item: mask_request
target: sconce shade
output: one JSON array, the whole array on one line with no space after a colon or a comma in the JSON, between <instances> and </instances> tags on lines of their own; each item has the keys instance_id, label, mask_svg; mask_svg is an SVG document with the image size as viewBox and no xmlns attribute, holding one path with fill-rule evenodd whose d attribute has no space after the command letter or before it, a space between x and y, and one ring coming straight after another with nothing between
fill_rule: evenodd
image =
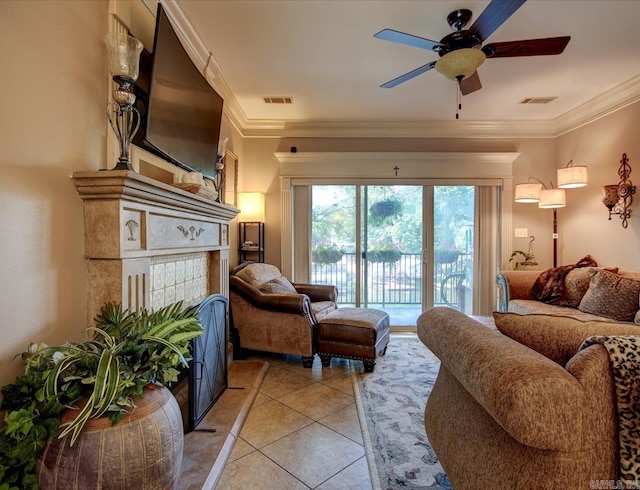
<instances>
[{"instance_id":1,"label":"sconce shade","mask_svg":"<svg viewBox=\"0 0 640 490\"><path fill-rule=\"evenodd\" d=\"M540 194L540 200L537 207L544 209L553 208L561 208L566 206L566 195L564 189L551 188L553 189L543 189Z\"/></svg>"},{"instance_id":2,"label":"sconce shade","mask_svg":"<svg viewBox=\"0 0 640 490\"><path fill-rule=\"evenodd\" d=\"M524 203L535 203L540 201L540 196L542 189L542 184L536 183L524 183L522 184L517 184L515 187L515 199L514 197L515 202Z\"/></svg>"},{"instance_id":3,"label":"sconce shade","mask_svg":"<svg viewBox=\"0 0 640 490\"><path fill-rule=\"evenodd\" d=\"M238 207L240 210L240 221L245 222L264 222L265 197L263 193L259 192L242 192L238 194Z\"/></svg>"},{"instance_id":4,"label":"sconce shade","mask_svg":"<svg viewBox=\"0 0 640 490\"><path fill-rule=\"evenodd\" d=\"M587 166L566 166L568 167L561 168L557 170L557 174L558 188L562 189L583 187L587 185Z\"/></svg>"},{"instance_id":5,"label":"sconce shade","mask_svg":"<svg viewBox=\"0 0 640 490\"><path fill-rule=\"evenodd\" d=\"M133 81L137 80L139 73L139 57L143 47L143 43L133 37L120 33L112 32L105 35L104 39L107 49L109 71L112 77L122 77L127 78Z\"/></svg>"},{"instance_id":6,"label":"sconce shade","mask_svg":"<svg viewBox=\"0 0 640 490\"><path fill-rule=\"evenodd\" d=\"M602 187L603 195L602 201L605 206L611 211L616 204L618 203L620 198L618 192L618 184L611 185L606 185Z\"/></svg>"},{"instance_id":7,"label":"sconce shade","mask_svg":"<svg viewBox=\"0 0 640 490\"><path fill-rule=\"evenodd\" d=\"M458 80L460 76L463 79L473 75L477 68L482 65L486 58L484 52L478 49L470 48L462 48L448 53L443 56L437 61L435 66L436 70L444 75L448 78L454 80Z\"/></svg>"}]
</instances>

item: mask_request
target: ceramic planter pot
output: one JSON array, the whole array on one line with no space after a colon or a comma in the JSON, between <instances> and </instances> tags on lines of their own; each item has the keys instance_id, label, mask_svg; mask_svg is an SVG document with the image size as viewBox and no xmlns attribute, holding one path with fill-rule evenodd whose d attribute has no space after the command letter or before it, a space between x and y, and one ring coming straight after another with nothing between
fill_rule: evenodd
<instances>
[{"instance_id":1,"label":"ceramic planter pot","mask_svg":"<svg viewBox=\"0 0 640 490\"><path fill-rule=\"evenodd\" d=\"M176 487L181 467L184 440L182 419L177 401L167 388L156 387L144 390L144 398L135 400L136 407L114 426L108 418L89 419L74 445L70 446L70 437L50 439L37 462L38 484L41 489L82 490L90 488L129 489L166 489ZM61 424L74 417L77 412L68 410L61 415Z\"/></svg>"}]
</instances>

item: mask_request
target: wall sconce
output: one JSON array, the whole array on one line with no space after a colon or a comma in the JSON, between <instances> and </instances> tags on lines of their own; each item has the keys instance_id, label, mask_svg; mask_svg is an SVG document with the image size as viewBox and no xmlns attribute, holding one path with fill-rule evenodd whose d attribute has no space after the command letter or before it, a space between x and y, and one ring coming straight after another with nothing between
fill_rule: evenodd
<instances>
[{"instance_id":1,"label":"wall sconce","mask_svg":"<svg viewBox=\"0 0 640 490\"><path fill-rule=\"evenodd\" d=\"M631 214L630 207L632 203L636 188L632 183L629 178L631 172L631 168L626 153L623 153L618 172L621 181L617 184L603 186L603 197L602 201L609 211L609 221L612 215L618 215L622 221L623 228L628 228L628 220Z\"/></svg>"},{"instance_id":2,"label":"wall sconce","mask_svg":"<svg viewBox=\"0 0 640 490\"><path fill-rule=\"evenodd\" d=\"M264 222L265 204L265 195L260 192L240 192L238 195L238 207L240 210L240 220L243 222Z\"/></svg>"},{"instance_id":3,"label":"wall sconce","mask_svg":"<svg viewBox=\"0 0 640 490\"><path fill-rule=\"evenodd\" d=\"M229 138L227 137L221 142L219 142L217 154L216 158L215 173L213 181L214 188L217 192L217 196L215 201L221 203L225 173L224 172L224 158L226 154L226 150L227 144Z\"/></svg>"},{"instance_id":4,"label":"wall sconce","mask_svg":"<svg viewBox=\"0 0 640 490\"><path fill-rule=\"evenodd\" d=\"M529 177L527 183L517 184L514 191L514 198L515 202L524 203L538 203L538 207L542 209L553 209L553 267L557 267L557 241L558 237L557 226L557 208L561 208L566 206L566 199L565 188L577 188L587 185L587 171L586 166L571 166L572 162L571 160L565 168L559 169L557 173L558 182L563 184L563 188L553 188L552 184L548 187L540 180L534 177ZM539 183L531 182L533 180Z\"/></svg>"},{"instance_id":5,"label":"wall sconce","mask_svg":"<svg viewBox=\"0 0 640 490\"><path fill-rule=\"evenodd\" d=\"M138 40L125 34L112 32L103 37L107 48L109 71L114 81L118 84L118 88L114 89L112 95L113 101L107 104L107 117L119 143L120 155L118 162L112 170L134 170L130 163L129 150L131 142L140 125L140 114L133 106L135 98L132 88L139 75L139 57L144 45Z\"/></svg>"}]
</instances>

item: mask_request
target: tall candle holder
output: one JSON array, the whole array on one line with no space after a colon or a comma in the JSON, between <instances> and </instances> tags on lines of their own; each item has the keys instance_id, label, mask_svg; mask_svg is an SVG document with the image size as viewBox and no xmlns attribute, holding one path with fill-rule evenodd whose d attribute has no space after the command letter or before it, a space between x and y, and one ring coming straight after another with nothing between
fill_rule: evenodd
<instances>
[{"instance_id":1,"label":"tall candle holder","mask_svg":"<svg viewBox=\"0 0 640 490\"><path fill-rule=\"evenodd\" d=\"M109 102L106 109L107 117L118 141L120 154L118 161L113 170L133 170L130 160L130 144L140 125L140 115L137 109L133 107L135 96L133 92L133 86L139 75L139 58L144 45L138 40L125 34L111 32L103 38L107 47L108 56L109 72L118 86L112 93L113 102Z\"/></svg>"}]
</instances>

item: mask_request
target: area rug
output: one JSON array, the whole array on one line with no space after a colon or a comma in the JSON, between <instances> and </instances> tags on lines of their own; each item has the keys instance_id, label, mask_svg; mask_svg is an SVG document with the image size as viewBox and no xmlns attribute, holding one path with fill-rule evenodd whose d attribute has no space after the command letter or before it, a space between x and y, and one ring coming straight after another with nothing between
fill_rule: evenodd
<instances>
[{"instance_id":1,"label":"area rug","mask_svg":"<svg viewBox=\"0 0 640 490\"><path fill-rule=\"evenodd\" d=\"M415 335L392 336L385 356L379 357L373 373L365 373L361 363L352 363L352 376L357 406L374 490L421 489L451 490L451 486L426 436L424 425L424 412L426 401L432 389L439 367L439 361Z\"/></svg>"}]
</instances>

